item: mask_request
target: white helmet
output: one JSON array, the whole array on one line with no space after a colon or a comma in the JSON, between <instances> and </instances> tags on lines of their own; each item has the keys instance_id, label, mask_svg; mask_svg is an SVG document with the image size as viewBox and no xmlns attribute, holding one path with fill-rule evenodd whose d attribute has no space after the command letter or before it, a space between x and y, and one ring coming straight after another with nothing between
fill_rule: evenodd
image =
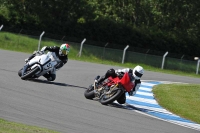
<instances>
[{"instance_id":1,"label":"white helmet","mask_svg":"<svg viewBox=\"0 0 200 133\"><path fill-rule=\"evenodd\" d=\"M138 65L133 69L133 75L135 78L136 79L140 79L144 73L144 71L143 67L142 67Z\"/></svg>"}]
</instances>

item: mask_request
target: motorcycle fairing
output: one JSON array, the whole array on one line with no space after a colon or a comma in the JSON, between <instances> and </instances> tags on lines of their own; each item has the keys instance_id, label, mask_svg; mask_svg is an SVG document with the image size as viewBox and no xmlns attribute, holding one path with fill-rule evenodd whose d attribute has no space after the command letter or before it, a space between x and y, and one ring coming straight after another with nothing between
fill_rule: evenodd
<instances>
[{"instance_id":1,"label":"motorcycle fairing","mask_svg":"<svg viewBox=\"0 0 200 133\"><path fill-rule=\"evenodd\" d=\"M118 77L113 78L111 77L107 78L112 82L108 82L108 86L110 86L114 84L112 83L116 84L119 83L125 88L127 92L130 92L132 88L133 88L135 84L131 81L128 73L125 73L123 77L121 79Z\"/></svg>"},{"instance_id":2,"label":"motorcycle fairing","mask_svg":"<svg viewBox=\"0 0 200 133\"><path fill-rule=\"evenodd\" d=\"M47 55L43 54L44 55L36 56L32 59L29 61L29 64L30 66L36 63L41 63L39 64L43 65L47 62L50 61L49 57Z\"/></svg>"},{"instance_id":3,"label":"motorcycle fairing","mask_svg":"<svg viewBox=\"0 0 200 133\"><path fill-rule=\"evenodd\" d=\"M54 67L56 64L57 66L57 63L59 60L55 54L56 53L50 52L49 52L46 54L36 56L28 62L28 65L31 66L31 69L35 68L37 65L40 69L39 73L38 71L35 76L38 77L45 74L46 73L50 71L55 74L55 70L56 71Z\"/></svg>"},{"instance_id":4,"label":"motorcycle fairing","mask_svg":"<svg viewBox=\"0 0 200 133\"><path fill-rule=\"evenodd\" d=\"M55 52L49 52L46 54L50 57L48 58L51 58L51 61L55 61L59 62L61 60L56 56Z\"/></svg>"}]
</instances>

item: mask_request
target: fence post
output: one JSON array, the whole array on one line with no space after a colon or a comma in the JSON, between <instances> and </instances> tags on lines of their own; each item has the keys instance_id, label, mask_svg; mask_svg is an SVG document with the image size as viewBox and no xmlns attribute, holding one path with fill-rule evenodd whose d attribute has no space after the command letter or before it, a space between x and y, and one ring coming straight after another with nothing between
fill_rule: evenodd
<instances>
[{"instance_id":1,"label":"fence post","mask_svg":"<svg viewBox=\"0 0 200 133\"><path fill-rule=\"evenodd\" d=\"M110 43L106 43L103 50L102 61L103 62L104 55L105 51L105 47Z\"/></svg>"},{"instance_id":2,"label":"fence post","mask_svg":"<svg viewBox=\"0 0 200 133\"><path fill-rule=\"evenodd\" d=\"M64 42L63 39L64 41L65 36L63 36L61 40L62 40L62 42Z\"/></svg>"},{"instance_id":3,"label":"fence post","mask_svg":"<svg viewBox=\"0 0 200 133\"><path fill-rule=\"evenodd\" d=\"M145 55L145 60L146 62L146 57L150 49L148 49Z\"/></svg>"},{"instance_id":4,"label":"fence post","mask_svg":"<svg viewBox=\"0 0 200 133\"><path fill-rule=\"evenodd\" d=\"M23 30L24 29L21 29L18 34L19 38L18 36L18 40L17 47L18 47L20 40L20 35Z\"/></svg>"},{"instance_id":5,"label":"fence post","mask_svg":"<svg viewBox=\"0 0 200 133\"><path fill-rule=\"evenodd\" d=\"M180 68L182 69L182 60L184 56L185 55L182 55L181 60Z\"/></svg>"},{"instance_id":6,"label":"fence post","mask_svg":"<svg viewBox=\"0 0 200 133\"><path fill-rule=\"evenodd\" d=\"M199 59L197 63L197 67L196 74L198 74L199 69L200 59Z\"/></svg>"},{"instance_id":7,"label":"fence post","mask_svg":"<svg viewBox=\"0 0 200 133\"><path fill-rule=\"evenodd\" d=\"M163 69L165 60L166 55L167 57L168 52L168 50L164 55L163 57L161 69Z\"/></svg>"},{"instance_id":8,"label":"fence post","mask_svg":"<svg viewBox=\"0 0 200 133\"><path fill-rule=\"evenodd\" d=\"M194 60L197 60L197 63L196 74L198 74L200 61L199 57L194 57Z\"/></svg>"},{"instance_id":9,"label":"fence post","mask_svg":"<svg viewBox=\"0 0 200 133\"><path fill-rule=\"evenodd\" d=\"M1 25L0 30L0 32L3 27L3 25Z\"/></svg>"},{"instance_id":10,"label":"fence post","mask_svg":"<svg viewBox=\"0 0 200 133\"><path fill-rule=\"evenodd\" d=\"M129 45L127 45L124 49L123 53L122 64L124 64L124 60L126 51L128 49Z\"/></svg>"},{"instance_id":11,"label":"fence post","mask_svg":"<svg viewBox=\"0 0 200 133\"><path fill-rule=\"evenodd\" d=\"M43 31L41 35L40 35L38 47L38 52L40 49L40 47L41 39L45 32Z\"/></svg>"},{"instance_id":12,"label":"fence post","mask_svg":"<svg viewBox=\"0 0 200 133\"><path fill-rule=\"evenodd\" d=\"M82 51L82 49L83 45L86 40L86 38L84 38L84 39L81 43L80 50L78 54L80 58Z\"/></svg>"}]
</instances>

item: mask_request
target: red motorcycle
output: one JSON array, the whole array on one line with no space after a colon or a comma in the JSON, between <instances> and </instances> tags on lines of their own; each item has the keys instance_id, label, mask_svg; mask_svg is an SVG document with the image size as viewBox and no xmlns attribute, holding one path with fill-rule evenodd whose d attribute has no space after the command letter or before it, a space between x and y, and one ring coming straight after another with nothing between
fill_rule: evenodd
<instances>
[{"instance_id":1,"label":"red motorcycle","mask_svg":"<svg viewBox=\"0 0 200 133\"><path fill-rule=\"evenodd\" d=\"M132 81L131 75L130 75L127 73L124 74L120 76L118 76L114 78L110 77L99 85L97 85L94 81L94 84L90 85L88 89L85 91L84 96L88 99L95 99L99 100L100 103L104 105L112 103L116 100L119 102L117 103L121 103L119 98L120 98L121 95L126 92L130 92L132 88L133 88L135 84ZM100 76L97 76L95 79L97 80Z\"/></svg>"}]
</instances>

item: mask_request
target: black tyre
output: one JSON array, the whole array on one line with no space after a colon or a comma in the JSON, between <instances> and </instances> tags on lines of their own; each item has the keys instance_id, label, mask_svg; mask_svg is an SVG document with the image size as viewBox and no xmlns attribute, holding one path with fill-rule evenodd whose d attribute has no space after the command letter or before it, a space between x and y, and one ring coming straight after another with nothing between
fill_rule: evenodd
<instances>
[{"instance_id":1,"label":"black tyre","mask_svg":"<svg viewBox=\"0 0 200 133\"><path fill-rule=\"evenodd\" d=\"M18 76L21 77L23 68L18 71Z\"/></svg>"},{"instance_id":2,"label":"black tyre","mask_svg":"<svg viewBox=\"0 0 200 133\"><path fill-rule=\"evenodd\" d=\"M115 88L117 89L113 91L112 92L112 93L108 95L109 94L103 94L99 100L100 103L104 105L111 104L112 103L120 97L123 93L124 92L120 89Z\"/></svg>"},{"instance_id":3,"label":"black tyre","mask_svg":"<svg viewBox=\"0 0 200 133\"><path fill-rule=\"evenodd\" d=\"M21 77L22 80L25 80L33 77L33 75L39 71L40 71L40 68L38 67L34 67L36 68L29 70L31 71L26 71L26 73L22 76Z\"/></svg>"},{"instance_id":4,"label":"black tyre","mask_svg":"<svg viewBox=\"0 0 200 133\"><path fill-rule=\"evenodd\" d=\"M120 104L124 104L126 101L126 96L125 91L117 100L118 103Z\"/></svg>"},{"instance_id":5,"label":"black tyre","mask_svg":"<svg viewBox=\"0 0 200 133\"><path fill-rule=\"evenodd\" d=\"M93 99L95 96L94 90L94 86L90 85L86 91L84 93L85 98L89 99Z\"/></svg>"}]
</instances>

